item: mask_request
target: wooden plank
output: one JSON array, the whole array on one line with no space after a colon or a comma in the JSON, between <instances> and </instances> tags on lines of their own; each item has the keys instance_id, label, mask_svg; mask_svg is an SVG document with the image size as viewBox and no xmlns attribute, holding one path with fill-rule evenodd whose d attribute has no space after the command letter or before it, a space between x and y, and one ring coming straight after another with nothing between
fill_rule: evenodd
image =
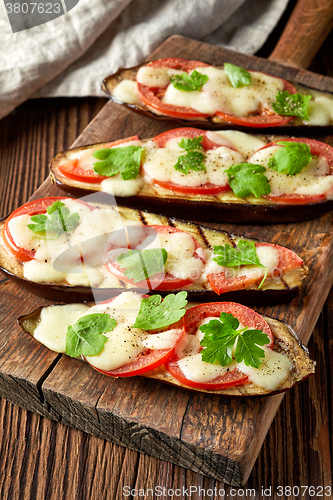
<instances>
[{"instance_id":1,"label":"wooden plank","mask_svg":"<svg viewBox=\"0 0 333 500\"><path fill-rule=\"evenodd\" d=\"M18 328L13 326L16 316L22 313L22 296L14 285L8 284L1 292L9 297L5 301L8 307L0 338L3 343L10 330L13 349L5 352L0 365L0 390L5 397L39 413L46 411L49 417L93 434L181 465L238 486L246 481L266 433L283 396L237 400L230 400L168 387L156 382L143 379L115 380L107 379L79 361L63 357L53 366L56 361L50 352L30 338L24 338L21 351L16 354L15 348L21 340ZM272 241L291 247L301 254L311 267L309 279L301 295L291 303L259 310L287 321L297 329L304 341L308 340L333 280L333 273L329 258L332 251L332 216L330 214L317 220L298 224L267 226L239 226L223 224L223 228L240 234ZM153 57L175 56L202 59L219 65L225 60L254 69L258 69L324 90L333 90L332 80L309 72L286 68L281 65L179 37L172 37L155 52ZM114 140L137 133L142 137L154 135L175 126L173 122L160 122L146 119L109 101L101 112L84 131L73 145L77 146L97 141ZM60 193L47 180L34 197ZM30 295L24 302L24 313L42 302ZM42 359L40 367L32 366L32 359ZM332 137L326 136L325 141L332 144ZM24 379L24 386L17 383ZM6 379L9 383L6 390Z\"/></svg>"}]
</instances>

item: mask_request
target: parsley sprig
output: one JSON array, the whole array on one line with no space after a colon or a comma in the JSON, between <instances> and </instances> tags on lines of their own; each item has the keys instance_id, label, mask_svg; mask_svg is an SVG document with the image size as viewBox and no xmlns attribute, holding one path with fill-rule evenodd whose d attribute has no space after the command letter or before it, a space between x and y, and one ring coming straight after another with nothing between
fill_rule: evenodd
<instances>
[{"instance_id":1,"label":"parsley sprig","mask_svg":"<svg viewBox=\"0 0 333 500\"><path fill-rule=\"evenodd\" d=\"M233 165L228 169L224 171L228 174L229 185L237 197L242 198L250 196L251 194L258 198L271 192L271 188L267 177L263 173L267 170L262 166L257 164L244 163Z\"/></svg>"},{"instance_id":2,"label":"parsley sprig","mask_svg":"<svg viewBox=\"0 0 333 500\"><path fill-rule=\"evenodd\" d=\"M317 157L312 155L309 147L306 143L302 143L287 141L280 141L275 144L283 146L285 147L280 148L275 152L273 157L268 162L269 167L281 173L285 173L291 175L298 174L310 161Z\"/></svg>"},{"instance_id":3,"label":"parsley sprig","mask_svg":"<svg viewBox=\"0 0 333 500\"><path fill-rule=\"evenodd\" d=\"M228 244L221 246L214 246L214 253L215 257L213 259L218 265L226 267L237 267L243 265L252 265L261 267L265 269L265 274L261 282L258 287L260 289L267 277L268 269L264 265L260 263L256 250L255 243L250 241L240 240L236 249Z\"/></svg>"},{"instance_id":4,"label":"parsley sprig","mask_svg":"<svg viewBox=\"0 0 333 500\"><path fill-rule=\"evenodd\" d=\"M107 337L102 334L113 330L117 324L116 320L112 318L107 314L101 313L96 313L81 317L72 327L71 324L68 328L66 340L66 354L72 357L77 357L81 355L86 356L92 356L100 353L104 347Z\"/></svg>"},{"instance_id":5,"label":"parsley sprig","mask_svg":"<svg viewBox=\"0 0 333 500\"><path fill-rule=\"evenodd\" d=\"M174 75L170 77L171 82L176 89L186 91L199 91L208 80L208 76L198 72L198 71L194 70L191 74L184 72L179 75Z\"/></svg>"},{"instance_id":6,"label":"parsley sprig","mask_svg":"<svg viewBox=\"0 0 333 500\"><path fill-rule=\"evenodd\" d=\"M308 111L308 104L311 99L311 95L306 95L299 93L291 94L287 91L279 90L276 98L276 102L272 104L273 110L277 113L282 115L297 116L306 120L307 121L309 120Z\"/></svg>"},{"instance_id":7,"label":"parsley sprig","mask_svg":"<svg viewBox=\"0 0 333 500\"><path fill-rule=\"evenodd\" d=\"M145 280L154 275L164 271L164 265L167 259L167 250L160 248L155 249L139 250L129 250L128 253L122 253L117 257L117 261L122 269L124 269L124 275L130 279L134 280L135 283Z\"/></svg>"},{"instance_id":8,"label":"parsley sprig","mask_svg":"<svg viewBox=\"0 0 333 500\"><path fill-rule=\"evenodd\" d=\"M57 239L62 234L72 231L78 226L80 217L78 213L70 214L70 210L60 201L58 200L47 208L47 213L49 217L44 214L33 215L30 220L36 224L28 224L27 227L32 231L36 233L45 232L54 232Z\"/></svg>"},{"instance_id":9,"label":"parsley sprig","mask_svg":"<svg viewBox=\"0 0 333 500\"><path fill-rule=\"evenodd\" d=\"M133 326L135 328L141 328L147 330L152 330L164 327L175 323L184 316L185 312L187 292L183 291L176 294L168 294L163 301L161 295L154 295L144 299L141 301L139 313Z\"/></svg>"},{"instance_id":10,"label":"parsley sprig","mask_svg":"<svg viewBox=\"0 0 333 500\"><path fill-rule=\"evenodd\" d=\"M133 146L105 148L94 151L93 156L101 161L94 163L94 171L99 175L111 177L119 173L120 173L122 179L127 180L136 178L140 171L141 156L145 148L143 147L131 145Z\"/></svg>"},{"instance_id":11,"label":"parsley sprig","mask_svg":"<svg viewBox=\"0 0 333 500\"><path fill-rule=\"evenodd\" d=\"M234 359L239 363L243 361L246 366L251 366L255 368L259 368L265 355L264 350L259 347L270 343L269 337L262 330L252 329L246 327L238 330L239 324L239 320L231 314L222 312L219 319L215 319L204 325L199 328L204 334L204 336L200 343L203 348L202 352L202 360L206 362L223 366L229 365Z\"/></svg>"},{"instance_id":12,"label":"parsley sprig","mask_svg":"<svg viewBox=\"0 0 333 500\"><path fill-rule=\"evenodd\" d=\"M235 88L237 88L250 85L252 81L252 78L250 73L244 69L238 66L234 65L230 63L224 63L224 69L230 81L231 85Z\"/></svg>"},{"instance_id":13,"label":"parsley sprig","mask_svg":"<svg viewBox=\"0 0 333 500\"><path fill-rule=\"evenodd\" d=\"M203 136L192 138L182 138L178 145L186 151L186 154L178 157L178 161L174 166L175 170L179 171L187 176L190 170L197 171L206 171L206 167L203 163L206 157L203 152L202 140L203 142Z\"/></svg>"}]
</instances>

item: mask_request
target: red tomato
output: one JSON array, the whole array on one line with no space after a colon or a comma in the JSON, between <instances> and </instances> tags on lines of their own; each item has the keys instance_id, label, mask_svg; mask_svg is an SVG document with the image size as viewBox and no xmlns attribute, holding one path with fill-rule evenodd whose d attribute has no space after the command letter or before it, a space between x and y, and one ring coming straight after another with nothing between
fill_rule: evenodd
<instances>
[{"instance_id":1,"label":"red tomato","mask_svg":"<svg viewBox=\"0 0 333 500\"><path fill-rule=\"evenodd\" d=\"M58 168L59 173L66 177L77 181L89 183L100 183L104 180L108 178L107 176L102 176L96 173L93 169L89 170L86 170L80 167L80 159L72 159L74 160L69 160L65 163L61 164ZM111 143L100 145L99 149L106 148L110 148L120 144L136 140L139 140L138 136L137 135L124 139L118 140Z\"/></svg>"},{"instance_id":2,"label":"red tomato","mask_svg":"<svg viewBox=\"0 0 333 500\"><path fill-rule=\"evenodd\" d=\"M198 186L184 186L180 185L170 182L166 182L154 179L153 182L157 185L165 189L182 193L196 195L194 194L203 195L215 195L231 190L230 186L228 184L224 186L219 186L208 183Z\"/></svg>"},{"instance_id":3,"label":"red tomato","mask_svg":"<svg viewBox=\"0 0 333 500\"><path fill-rule=\"evenodd\" d=\"M219 111L216 112L216 115L221 118L227 122L243 126L258 128L269 127L281 126L286 124L293 120L295 116L285 116L277 114L272 111L264 110L258 114L253 116L243 117L232 115ZM288 82L284 81L284 90L292 94L297 93L297 90Z\"/></svg>"},{"instance_id":4,"label":"red tomato","mask_svg":"<svg viewBox=\"0 0 333 500\"><path fill-rule=\"evenodd\" d=\"M58 200L62 200L67 199L64 197L51 197L32 201L20 207L13 212L7 219L4 224L3 229L3 241L4 245L9 252L10 253L21 261L24 262L34 259L35 251L29 250L18 246L15 242L10 232L8 225L9 221L14 218L20 216L27 214L31 216L45 213L48 207ZM77 200L91 208L93 211L93 207L83 201Z\"/></svg>"},{"instance_id":5,"label":"red tomato","mask_svg":"<svg viewBox=\"0 0 333 500\"><path fill-rule=\"evenodd\" d=\"M169 273L165 274L157 274L146 280L136 283L124 275L124 270L119 266L118 262L108 262L108 268L111 273L119 279L123 281L131 284L136 287L146 289L147 287L151 290L159 290L163 291L170 290L176 290L181 289L193 283L196 279L188 278L178 278ZM151 225L145 227L146 235L153 234L173 233L177 232L180 233L185 232L172 227L166 226ZM195 249L194 256L202 260L198 253L198 249L202 248L195 239L191 236L195 244Z\"/></svg>"},{"instance_id":6,"label":"red tomato","mask_svg":"<svg viewBox=\"0 0 333 500\"><path fill-rule=\"evenodd\" d=\"M330 175L333 175L333 148L327 144L316 140L303 138L285 138L275 141L266 145L258 151L270 147L275 146L277 142L283 141L303 143L307 144L309 146L311 154L315 156L322 157L326 160L330 168ZM263 197L272 201L283 204L309 204L323 201L327 198L325 194L311 195L287 194L282 194L280 195L265 195Z\"/></svg>"},{"instance_id":7,"label":"red tomato","mask_svg":"<svg viewBox=\"0 0 333 500\"><path fill-rule=\"evenodd\" d=\"M252 276L239 276L232 278L226 278L224 270L221 273L208 275L208 280L213 290L218 294L247 288L253 285L258 284L262 281L262 278L256 278ZM293 269L302 265L303 260L292 251L284 247L268 243L256 243L256 247L265 246L272 246L279 250L280 259L277 268L267 275L268 277L279 278L281 275L289 270Z\"/></svg>"},{"instance_id":8,"label":"red tomato","mask_svg":"<svg viewBox=\"0 0 333 500\"><path fill-rule=\"evenodd\" d=\"M230 302L212 303L201 304L188 309L184 317L185 323L185 329L188 334L195 334L199 324L205 317L219 317L222 312L230 313L240 321L244 326L255 329L260 329L269 336L270 340L269 348L273 346L273 336L270 328L267 322L258 314L252 310L242 305ZM248 376L241 373L238 369L234 369L227 373L219 376L209 382L202 383L193 381L186 378L180 369L178 363L179 358L174 357L166 366L167 371L176 379L184 385L200 389L211 390L215 390L227 388L233 386L242 385L248 383Z\"/></svg>"},{"instance_id":9,"label":"red tomato","mask_svg":"<svg viewBox=\"0 0 333 500\"><path fill-rule=\"evenodd\" d=\"M195 128L183 127L164 132L155 137L153 141L157 143L160 148L163 148L168 141L175 138L180 138L184 137L193 139L194 138L203 136L202 145L205 151L217 148L222 145L210 140L207 135L207 131ZM229 148L235 150L235 148L230 145Z\"/></svg>"},{"instance_id":10,"label":"red tomato","mask_svg":"<svg viewBox=\"0 0 333 500\"><path fill-rule=\"evenodd\" d=\"M115 370L102 370L91 365L96 370L106 375L116 377L126 377L138 375L152 370L160 366L169 360L173 356L175 349L185 336L185 325L184 318L181 318L178 322L170 326L169 328L175 328L179 329L179 334L178 334L173 347L168 349L158 349L154 350L150 349L138 355L135 361L133 361ZM112 302L114 298L113 298L102 303ZM144 296L142 297L146 298L149 296ZM159 333L160 332L155 332L152 334Z\"/></svg>"},{"instance_id":11,"label":"red tomato","mask_svg":"<svg viewBox=\"0 0 333 500\"><path fill-rule=\"evenodd\" d=\"M202 145L205 151L216 148L221 146L221 145L210 140L207 136L207 132L203 130L194 128L190 128L180 128L165 132L157 136L153 139L158 145L162 149L170 139L180 137L193 138L203 136ZM152 179L152 182L161 187L169 190L187 194L210 195L215 195L230 190L230 188L228 184L224 186L220 186L208 183L197 186L185 186L166 181L162 181L157 179ZM231 146L227 146L231 149L236 150Z\"/></svg>"},{"instance_id":12,"label":"red tomato","mask_svg":"<svg viewBox=\"0 0 333 500\"><path fill-rule=\"evenodd\" d=\"M155 88L150 88L140 83L137 84L139 94L143 102L149 107L156 111L160 114L177 118L197 118L209 116L194 109L189 107L177 106L169 104L164 104L161 100L159 96L161 92L161 89ZM177 58L167 58L151 62L148 66L159 68L165 67L175 69L181 70L184 72L188 72L196 68L210 66L207 64L202 62Z\"/></svg>"}]
</instances>

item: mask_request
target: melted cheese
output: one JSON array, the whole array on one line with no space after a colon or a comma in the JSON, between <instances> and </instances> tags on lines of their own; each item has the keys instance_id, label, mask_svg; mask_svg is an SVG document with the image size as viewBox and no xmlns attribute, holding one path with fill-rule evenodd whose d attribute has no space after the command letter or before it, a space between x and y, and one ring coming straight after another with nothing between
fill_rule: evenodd
<instances>
[{"instance_id":1,"label":"melted cheese","mask_svg":"<svg viewBox=\"0 0 333 500\"><path fill-rule=\"evenodd\" d=\"M313 159L299 174L291 175L280 173L268 167L268 162L280 146L273 146L257 152L248 160L252 163L262 165L266 167L266 171L264 174L269 180L272 195L278 195L283 193L290 194L309 195L324 194L333 191L333 175L326 175L330 172L330 168L324 157L318 157L318 159Z\"/></svg>"},{"instance_id":2,"label":"melted cheese","mask_svg":"<svg viewBox=\"0 0 333 500\"><path fill-rule=\"evenodd\" d=\"M196 110L204 114L211 115L215 115L215 110L213 106L209 100L209 95L200 91L185 91L177 89L171 83L168 87L161 101L165 104L171 104L175 106L188 107Z\"/></svg>"},{"instance_id":3,"label":"melted cheese","mask_svg":"<svg viewBox=\"0 0 333 500\"><path fill-rule=\"evenodd\" d=\"M66 349L66 338L68 326L75 324L80 317L89 310L89 307L83 304L68 304L68 305L44 307L41 311L40 320L34 332L34 337L40 342L50 349L56 352L65 353Z\"/></svg>"},{"instance_id":4,"label":"melted cheese","mask_svg":"<svg viewBox=\"0 0 333 500\"><path fill-rule=\"evenodd\" d=\"M144 180L140 174L135 179L123 180L119 173L117 175L104 180L101 182L102 191L114 196L127 197L133 196L139 192L143 186Z\"/></svg>"},{"instance_id":5,"label":"melted cheese","mask_svg":"<svg viewBox=\"0 0 333 500\"><path fill-rule=\"evenodd\" d=\"M269 391L276 390L288 376L293 367L293 363L287 356L272 350L264 346L262 347L265 352L265 356L259 368L258 369L245 365L244 362L238 364L238 369L243 373L249 377L249 380L258 386Z\"/></svg>"},{"instance_id":6,"label":"melted cheese","mask_svg":"<svg viewBox=\"0 0 333 500\"><path fill-rule=\"evenodd\" d=\"M265 142L257 137L251 135L240 131L232 130L226 130L224 131L208 131L207 134L208 139L219 144L234 148L246 159L254 154L258 150L265 146Z\"/></svg>"},{"instance_id":7,"label":"melted cheese","mask_svg":"<svg viewBox=\"0 0 333 500\"><path fill-rule=\"evenodd\" d=\"M318 91L296 84L295 85L296 89L301 93L307 95L311 95L312 97L308 104L308 111L309 121L299 118L295 118L292 122L296 125L303 125L326 126L333 124L333 96L331 93Z\"/></svg>"},{"instance_id":8,"label":"melted cheese","mask_svg":"<svg viewBox=\"0 0 333 500\"><path fill-rule=\"evenodd\" d=\"M259 107L272 110L272 102L275 101L278 90L282 90L284 85L282 80L257 72L251 72L252 81L250 85L238 88L233 88L228 77L223 69L219 70L214 68L214 72L209 68L198 68L197 71L205 74L209 74L209 79L205 84L202 89L215 111L220 111L237 116L247 116L258 111Z\"/></svg>"},{"instance_id":9,"label":"melted cheese","mask_svg":"<svg viewBox=\"0 0 333 500\"><path fill-rule=\"evenodd\" d=\"M122 80L112 91L112 96L115 100L126 103L130 104L139 105L143 105L137 89L137 82L130 80Z\"/></svg>"},{"instance_id":10,"label":"melted cheese","mask_svg":"<svg viewBox=\"0 0 333 500\"><path fill-rule=\"evenodd\" d=\"M183 186L199 186L208 183L214 184L220 186L225 186L228 182L228 177L225 172L231 165L244 162L244 157L238 152L224 146L214 149L206 151L206 158L203 162L207 171L192 171L188 174L184 174L174 168L178 160L178 157L187 153L178 144L182 138L177 138L169 141L164 148L146 150L144 155L143 166L146 176L150 179L159 180L165 182L171 182Z\"/></svg>"}]
</instances>

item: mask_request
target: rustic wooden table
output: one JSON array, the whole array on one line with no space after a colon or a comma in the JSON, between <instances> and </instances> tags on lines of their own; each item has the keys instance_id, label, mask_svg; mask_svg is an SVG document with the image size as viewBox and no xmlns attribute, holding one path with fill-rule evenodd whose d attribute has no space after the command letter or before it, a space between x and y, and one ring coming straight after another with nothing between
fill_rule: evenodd
<instances>
[{"instance_id":1,"label":"rustic wooden table","mask_svg":"<svg viewBox=\"0 0 333 500\"><path fill-rule=\"evenodd\" d=\"M24 410L4 400L0 400L0 499L49 499L64 500L132 498L217 498L255 499L282 498L333 498L330 489L332 485L332 380L333 372L328 360L333 358L333 329L330 319L333 313L333 293L331 292L309 344L310 355L317 361L316 374L286 395L268 434L248 482L238 490L222 483L160 460L124 448ZM86 98L82 99L49 99L29 101L0 122L0 164L1 174L0 195L1 215L5 214L26 201L46 177L49 162L57 152L68 148L83 129L104 105L105 99ZM332 32L311 66L312 71L333 76L331 53L333 38ZM258 55L267 56L282 25L283 20Z\"/></svg>"}]
</instances>

